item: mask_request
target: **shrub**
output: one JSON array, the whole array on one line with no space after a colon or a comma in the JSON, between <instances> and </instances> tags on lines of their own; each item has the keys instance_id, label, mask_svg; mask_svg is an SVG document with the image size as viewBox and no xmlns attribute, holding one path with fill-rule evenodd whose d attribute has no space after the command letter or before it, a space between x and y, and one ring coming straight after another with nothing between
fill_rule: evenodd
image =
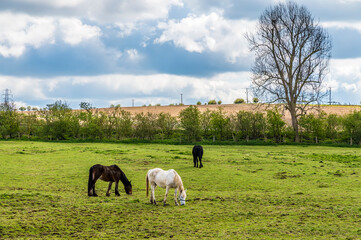
<instances>
[{"instance_id":1,"label":"shrub","mask_svg":"<svg viewBox=\"0 0 361 240\"><path fill-rule=\"evenodd\" d=\"M241 98L237 98L234 102L234 104L241 104L245 102L245 100Z\"/></svg>"},{"instance_id":2,"label":"shrub","mask_svg":"<svg viewBox=\"0 0 361 240\"><path fill-rule=\"evenodd\" d=\"M193 106L189 106L188 108L182 110L179 115L181 125L184 130L185 137L186 136L187 136L189 140L199 140L201 136L200 117L200 111L197 107Z\"/></svg>"},{"instance_id":3,"label":"shrub","mask_svg":"<svg viewBox=\"0 0 361 240\"><path fill-rule=\"evenodd\" d=\"M208 103L208 105L213 105L217 104L216 100L209 100Z\"/></svg>"}]
</instances>

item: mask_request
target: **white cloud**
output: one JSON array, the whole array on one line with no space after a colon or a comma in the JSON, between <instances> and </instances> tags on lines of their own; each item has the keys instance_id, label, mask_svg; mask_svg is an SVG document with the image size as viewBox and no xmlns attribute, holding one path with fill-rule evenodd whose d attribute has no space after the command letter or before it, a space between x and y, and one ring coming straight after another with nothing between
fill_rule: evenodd
<instances>
[{"instance_id":1,"label":"white cloud","mask_svg":"<svg viewBox=\"0 0 361 240\"><path fill-rule=\"evenodd\" d=\"M360 32L361 32L361 22L359 21L355 21L351 22L347 21L329 21L327 22L321 22L321 24L323 27L330 28L345 29L349 29L356 30Z\"/></svg>"},{"instance_id":2,"label":"white cloud","mask_svg":"<svg viewBox=\"0 0 361 240\"><path fill-rule=\"evenodd\" d=\"M14 100L26 103L25 105L33 105L29 102L36 101L40 101L44 102L44 106L54 101L57 96L70 102L75 102L74 107L78 107L78 104L85 99L95 105L98 102L97 99L106 96L107 102L112 103L118 102L122 99L130 105L129 98L136 98L138 103L143 99L144 104L154 103L168 104L173 103L183 93L185 103L194 105L197 100L206 100L213 99L222 100L223 103L232 103L236 98L241 97L245 98L245 88L249 86L250 73L246 72L239 72L235 73L226 73L217 75L209 79L165 74L141 75L121 75L117 74L85 77L74 76L70 77L58 77L49 79L29 78L21 78L4 76L0 76L0 86L11 89L14 96ZM61 93L66 94L75 89L83 89L78 91L76 96L62 96ZM107 107L107 105L99 106L96 107ZM119 96L124 96L120 99Z\"/></svg>"},{"instance_id":3,"label":"white cloud","mask_svg":"<svg viewBox=\"0 0 361 240\"><path fill-rule=\"evenodd\" d=\"M32 47L37 48L46 43L54 43L54 34L55 28L53 19L44 17L33 17L23 14L1 13L0 16L0 55L7 57L18 57L22 55L28 46Z\"/></svg>"},{"instance_id":4,"label":"white cloud","mask_svg":"<svg viewBox=\"0 0 361 240\"><path fill-rule=\"evenodd\" d=\"M8 12L0 13L0 55L7 57L20 57L28 47L38 48L44 45L56 43L56 30L59 29L61 39L66 43L72 45L78 44L82 42L99 36L102 33L98 27L84 24L79 19L69 18L63 18L57 19L49 17L34 17L23 14L16 14Z\"/></svg>"},{"instance_id":5,"label":"white cloud","mask_svg":"<svg viewBox=\"0 0 361 240\"><path fill-rule=\"evenodd\" d=\"M153 20L165 18L167 17L170 9L174 6L182 7L183 3L182 0L100 0L102 1L96 0L1 0L5 6L7 5L17 12L21 11L25 11L29 14L33 12L37 14L52 16L56 15L65 17L72 17L80 19L85 18L103 24L125 23L129 23L146 20Z\"/></svg>"},{"instance_id":6,"label":"white cloud","mask_svg":"<svg viewBox=\"0 0 361 240\"><path fill-rule=\"evenodd\" d=\"M327 86L332 88L332 90L339 91L343 91L348 93L348 96L344 98L350 97L353 95L358 95L361 91L361 58L356 58L354 59L331 59L330 64L330 74L329 78L326 82Z\"/></svg>"},{"instance_id":7,"label":"white cloud","mask_svg":"<svg viewBox=\"0 0 361 240\"><path fill-rule=\"evenodd\" d=\"M256 22L245 20L227 20L217 13L214 12L208 15L194 16L192 15L179 21L170 20L166 23L159 23L158 28L164 31L161 36L155 40L155 43L173 42L176 46L181 47L190 52L194 52L201 53L205 51L215 52L219 52L225 55L228 62L235 63L238 58L244 58L249 57L248 44L244 36L245 33L252 31L252 30Z\"/></svg>"},{"instance_id":8,"label":"white cloud","mask_svg":"<svg viewBox=\"0 0 361 240\"><path fill-rule=\"evenodd\" d=\"M86 0L53 0L49 1L43 0L13 0L14 2L30 4L37 4L44 5L48 7L59 8L65 8L74 7L86 2Z\"/></svg>"},{"instance_id":9,"label":"white cloud","mask_svg":"<svg viewBox=\"0 0 361 240\"><path fill-rule=\"evenodd\" d=\"M48 99L43 91L44 86L43 85L43 80L34 78L22 78L7 76L1 76L0 74L0 86L5 89L10 89L12 93L14 100L19 99L26 99L29 101L36 99L39 100L43 100Z\"/></svg>"},{"instance_id":10,"label":"white cloud","mask_svg":"<svg viewBox=\"0 0 361 240\"><path fill-rule=\"evenodd\" d=\"M59 25L61 33L62 31L63 40L67 43L71 45L75 45L80 43L80 42L94 38L100 36L101 31L99 27L87 25L82 23L79 19L71 18L65 18L59 20Z\"/></svg>"},{"instance_id":11,"label":"white cloud","mask_svg":"<svg viewBox=\"0 0 361 240\"><path fill-rule=\"evenodd\" d=\"M140 54L138 53L137 49L129 49L127 50L126 51L126 52L130 60L135 61L137 61L141 59L142 58Z\"/></svg>"}]
</instances>

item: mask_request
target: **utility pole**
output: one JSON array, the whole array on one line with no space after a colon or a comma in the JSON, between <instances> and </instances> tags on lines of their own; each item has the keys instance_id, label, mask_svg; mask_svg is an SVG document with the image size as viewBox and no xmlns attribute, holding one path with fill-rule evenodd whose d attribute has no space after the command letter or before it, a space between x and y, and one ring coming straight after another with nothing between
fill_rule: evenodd
<instances>
[{"instance_id":1,"label":"utility pole","mask_svg":"<svg viewBox=\"0 0 361 240\"><path fill-rule=\"evenodd\" d=\"M331 89L331 87L329 87L329 105L333 104L332 103Z\"/></svg>"},{"instance_id":2,"label":"utility pole","mask_svg":"<svg viewBox=\"0 0 361 240\"><path fill-rule=\"evenodd\" d=\"M180 94L181 98L181 105L183 105L183 94L182 93Z\"/></svg>"},{"instance_id":3,"label":"utility pole","mask_svg":"<svg viewBox=\"0 0 361 240\"><path fill-rule=\"evenodd\" d=\"M249 103L248 94L249 88L246 88L246 102Z\"/></svg>"},{"instance_id":4,"label":"utility pole","mask_svg":"<svg viewBox=\"0 0 361 240\"><path fill-rule=\"evenodd\" d=\"M134 99L132 99L132 107L134 107Z\"/></svg>"}]
</instances>

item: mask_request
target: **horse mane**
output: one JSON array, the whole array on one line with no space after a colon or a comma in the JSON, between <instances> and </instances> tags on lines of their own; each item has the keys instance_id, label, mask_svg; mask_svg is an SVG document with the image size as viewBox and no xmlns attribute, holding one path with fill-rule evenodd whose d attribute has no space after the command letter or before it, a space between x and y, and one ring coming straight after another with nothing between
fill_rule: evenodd
<instances>
[{"instance_id":1,"label":"horse mane","mask_svg":"<svg viewBox=\"0 0 361 240\"><path fill-rule=\"evenodd\" d=\"M112 166L115 170L119 171L120 175L120 179L124 185L130 185L130 182L127 178L125 174L119 167L120 166L115 165L111 165L111 168Z\"/></svg>"},{"instance_id":2,"label":"horse mane","mask_svg":"<svg viewBox=\"0 0 361 240\"><path fill-rule=\"evenodd\" d=\"M179 190L181 191L185 190L184 189L183 183L180 176L179 175L179 174L174 171L175 172L175 176L174 179L177 185L179 184Z\"/></svg>"},{"instance_id":3,"label":"horse mane","mask_svg":"<svg viewBox=\"0 0 361 240\"><path fill-rule=\"evenodd\" d=\"M130 185L131 184L129 180L127 178L124 172L118 167L118 168L120 172L120 179L124 185Z\"/></svg>"}]
</instances>

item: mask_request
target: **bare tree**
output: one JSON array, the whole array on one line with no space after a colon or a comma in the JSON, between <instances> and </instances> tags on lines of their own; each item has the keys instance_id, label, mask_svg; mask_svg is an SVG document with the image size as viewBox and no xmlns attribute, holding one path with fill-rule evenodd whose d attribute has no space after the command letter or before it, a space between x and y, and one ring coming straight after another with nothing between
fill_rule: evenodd
<instances>
[{"instance_id":1,"label":"bare tree","mask_svg":"<svg viewBox=\"0 0 361 240\"><path fill-rule=\"evenodd\" d=\"M253 75L252 79L254 92L255 96L259 97L264 101L270 103L284 103L291 116L292 124L295 134L295 142L299 142L298 119L309 104L318 102L321 98L321 89L331 55L331 50L332 46L330 37L324 29L314 19L308 9L293 2L286 2L270 7L263 12L258 21L256 33L247 35L251 50L255 55L255 62L252 69Z\"/></svg>"}]
</instances>

